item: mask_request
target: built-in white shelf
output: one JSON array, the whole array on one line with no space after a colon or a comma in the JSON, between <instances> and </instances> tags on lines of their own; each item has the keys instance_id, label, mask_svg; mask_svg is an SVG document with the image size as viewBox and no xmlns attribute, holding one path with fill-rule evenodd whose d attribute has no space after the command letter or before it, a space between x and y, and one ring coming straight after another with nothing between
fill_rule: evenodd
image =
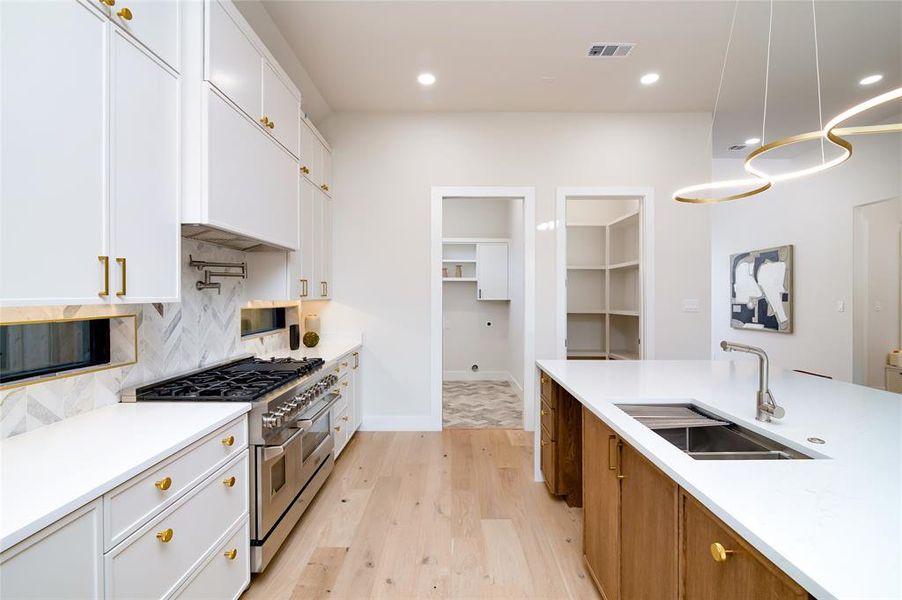
<instances>
[{"instance_id":1,"label":"built-in white shelf","mask_svg":"<svg viewBox=\"0 0 902 600\"><path fill-rule=\"evenodd\" d=\"M612 350L609 354L609 358L617 360L638 360L641 358L638 352L633 351L629 350Z\"/></svg>"},{"instance_id":2,"label":"built-in white shelf","mask_svg":"<svg viewBox=\"0 0 902 600\"><path fill-rule=\"evenodd\" d=\"M607 227L607 224L601 223L577 222L569 222L565 225L568 227L593 227L602 228Z\"/></svg>"},{"instance_id":3,"label":"built-in white shelf","mask_svg":"<svg viewBox=\"0 0 902 600\"><path fill-rule=\"evenodd\" d=\"M618 316L637 317L641 316L639 310L628 310L608 309L607 314Z\"/></svg>"},{"instance_id":4,"label":"built-in white shelf","mask_svg":"<svg viewBox=\"0 0 902 600\"><path fill-rule=\"evenodd\" d=\"M442 262L445 263L458 263L463 264L476 263L476 259L456 259L450 258L448 259L443 259Z\"/></svg>"},{"instance_id":5,"label":"built-in white shelf","mask_svg":"<svg viewBox=\"0 0 902 600\"><path fill-rule=\"evenodd\" d=\"M569 309L567 314L572 315L584 315L595 314L602 315L607 314L608 311L604 309Z\"/></svg>"},{"instance_id":6,"label":"built-in white shelf","mask_svg":"<svg viewBox=\"0 0 902 600\"><path fill-rule=\"evenodd\" d=\"M569 270L598 270L602 271L609 268L603 265L568 265L567 268Z\"/></svg>"},{"instance_id":7,"label":"built-in white shelf","mask_svg":"<svg viewBox=\"0 0 902 600\"><path fill-rule=\"evenodd\" d=\"M622 224L630 220L639 216L639 211L638 210L631 212L624 215L615 219L606 225L609 227L612 227L617 225Z\"/></svg>"},{"instance_id":8,"label":"built-in white shelf","mask_svg":"<svg viewBox=\"0 0 902 600\"><path fill-rule=\"evenodd\" d=\"M632 260L608 265L606 269L614 270L618 269L631 268L639 268L639 260Z\"/></svg>"},{"instance_id":9,"label":"built-in white shelf","mask_svg":"<svg viewBox=\"0 0 902 600\"><path fill-rule=\"evenodd\" d=\"M570 358L596 358L603 359L608 357L607 353L603 351L589 350L568 350L567 355Z\"/></svg>"},{"instance_id":10,"label":"built-in white shelf","mask_svg":"<svg viewBox=\"0 0 902 600\"><path fill-rule=\"evenodd\" d=\"M478 280L474 277L448 277L441 280L444 282L475 282Z\"/></svg>"}]
</instances>

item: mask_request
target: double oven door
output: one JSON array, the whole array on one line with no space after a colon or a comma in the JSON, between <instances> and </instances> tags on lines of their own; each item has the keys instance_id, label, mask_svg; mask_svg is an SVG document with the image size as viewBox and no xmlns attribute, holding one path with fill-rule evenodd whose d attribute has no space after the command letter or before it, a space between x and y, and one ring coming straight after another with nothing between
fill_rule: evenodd
<instances>
[{"instance_id":1,"label":"double oven door","mask_svg":"<svg viewBox=\"0 0 902 600\"><path fill-rule=\"evenodd\" d=\"M330 415L330 408L340 396L337 392L331 392L297 420L297 427L287 429L277 444L255 446L254 466L255 480L254 524L256 531L255 540L263 542L331 452L334 446L331 435L332 427Z\"/></svg>"}]
</instances>

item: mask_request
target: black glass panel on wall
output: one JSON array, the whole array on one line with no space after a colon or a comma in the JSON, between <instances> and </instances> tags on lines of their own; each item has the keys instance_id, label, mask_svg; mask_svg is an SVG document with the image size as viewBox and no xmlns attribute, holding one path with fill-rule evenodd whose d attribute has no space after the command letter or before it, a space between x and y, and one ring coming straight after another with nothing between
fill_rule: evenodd
<instances>
[{"instance_id":1,"label":"black glass panel on wall","mask_svg":"<svg viewBox=\"0 0 902 600\"><path fill-rule=\"evenodd\" d=\"M265 308L241 309L241 337L261 334L286 328L286 309L283 307L279 308Z\"/></svg>"},{"instance_id":2,"label":"black glass panel on wall","mask_svg":"<svg viewBox=\"0 0 902 600\"><path fill-rule=\"evenodd\" d=\"M0 325L0 384L110 363L110 319L92 319L67 321L6 324Z\"/></svg>"}]
</instances>

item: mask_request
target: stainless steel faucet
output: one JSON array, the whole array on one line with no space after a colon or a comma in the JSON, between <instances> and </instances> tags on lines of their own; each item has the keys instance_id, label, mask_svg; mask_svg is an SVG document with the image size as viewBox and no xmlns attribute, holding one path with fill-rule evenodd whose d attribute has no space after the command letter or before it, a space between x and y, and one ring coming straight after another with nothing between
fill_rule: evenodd
<instances>
[{"instance_id":1,"label":"stainless steel faucet","mask_svg":"<svg viewBox=\"0 0 902 600\"><path fill-rule=\"evenodd\" d=\"M728 352L733 351L749 353L757 356L759 364L759 386L756 403L756 419L765 422L769 422L774 418L781 419L785 414L785 410L777 405L769 388L769 361L766 353L762 348L730 342L724 340L719 344L723 351Z\"/></svg>"}]
</instances>

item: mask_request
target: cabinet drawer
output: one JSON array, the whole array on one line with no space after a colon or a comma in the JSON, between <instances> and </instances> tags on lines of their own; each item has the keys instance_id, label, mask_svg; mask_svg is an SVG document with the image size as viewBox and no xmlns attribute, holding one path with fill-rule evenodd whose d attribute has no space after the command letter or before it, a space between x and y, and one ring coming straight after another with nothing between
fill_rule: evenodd
<instances>
[{"instance_id":1,"label":"cabinet drawer","mask_svg":"<svg viewBox=\"0 0 902 600\"><path fill-rule=\"evenodd\" d=\"M556 400L554 390L555 383L550 377L543 372L540 372L540 387L542 400L549 404L550 408L556 408Z\"/></svg>"},{"instance_id":2,"label":"cabinet drawer","mask_svg":"<svg viewBox=\"0 0 902 600\"><path fill-rule=\"evenodd\" d=\"M248 453L244 450L240 456L210 476L207 480L121 544L105 555L106 596L111 598L162 597L169 595L195 569L201 560L235 523L248 514Z\"/></svg>"},{"instance_id":3,"label":"cabinet drawer","mask_svg":"<svg viewBox=\"0 0 902 600\"><path fill-rule=\"evenodd\" d=\"M129 1L117 3L110 11L110 19L132 35L176 71L180 71L178 50L179 44L179 3L168 0L144 0L139 2Z\"/></svg>"},{"instance_id":4,"label":"cabinet drawer","mask_svg":"<svg viewBox=\"0 0 902 600\"><path fill-rule=\"evenodd\" d=\"M103 500L104 524L104 547L107 552L122 541L154 515L170 505L205 478L213 471L244 450L247 443L247 418L243 417L210 434L166 461L149 469L140 475L106 494Z\"/></svg>"},{"instance_id":5,"label":"cabinet drawer","mask_svg":"<svg viewBox=\"0 0 902 600\"><path fill-rule=\"evenodd\" d=\"M220 600L233 599L237 598L249 583L250 578L248 517L233 531L231 537L217 547L206 559L198 574L177 593L175 597L184 599L205 598Z\"/></svg>"},{"instance_id":6,"label":"cabinet drawer","mask_svg":"<svg viewBox=\"0 0 902 600\"><path fill-rule=\"evenodd\" d=\"M681 562L683 571L682 597L697 600L732 598L766 598L770 600L808 598L807 593L784 573L728 528L684 491L681 495L683 527L681 548L684 556ZM711 547L718 543L728 553L715 559L716 552Z\"/></svg>"},{"instance_id":7,"label":"cabinet drawer","mask_svg":"<svg viewBox=\"0 0 902 600\"><path fill-rule=\"evenodd\" d=\"M552 440L554 439L554 421L555 417L553 408L543 399L541 405L540 414L541 424L542 428L548 431Z\"/></svg>"},{"instance_id":8,"label":"cabinet drawer","mask_svg":"<svg viewBox=\"0 0 902 600\"><path fill-rule=\"evenodd\" d=\"M547 430L543 427L541 431L540 452L541 450L541 466L546 485L551 493L556 494L557 492L556 449L555 444Z\"/></svg>"}]
</instances>

